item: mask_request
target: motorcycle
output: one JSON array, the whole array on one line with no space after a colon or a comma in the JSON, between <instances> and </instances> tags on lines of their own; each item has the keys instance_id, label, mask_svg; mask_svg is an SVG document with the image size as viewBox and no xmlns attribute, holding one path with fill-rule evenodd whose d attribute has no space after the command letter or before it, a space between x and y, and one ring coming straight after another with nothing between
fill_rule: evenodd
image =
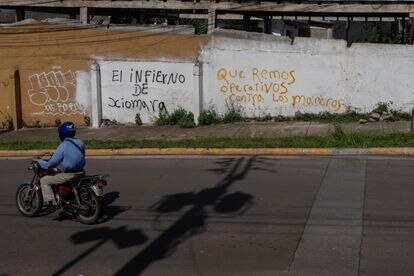
<instances>
[{"instance_id":1,"label":"motorcycle","mask_svg":"<svg viewBox=\"0 0 414 276\"><path fill-rule=\"evenodd\" d=\"M103 206L102 196L104 195L103 189L107 184L106 179L109 175L91 175L89 176L82 176L80 179L59 185L52 185L52 189L58 204L56 207L57 210L61 210L65 213L69 214L78 218L81 223L86 224L93 224L99 219L102 212ZM16 204L18 209L23 216L30 217L34 217L40 214L43 206L43 199L40 182L40 178L47 175L52 175L61 172L58 168L48 170L42 169L36 161L33 161L28 169L32 171L33 175L31 182L22 184L18 188L16 194Z\"/></svg>"}]
</instances>

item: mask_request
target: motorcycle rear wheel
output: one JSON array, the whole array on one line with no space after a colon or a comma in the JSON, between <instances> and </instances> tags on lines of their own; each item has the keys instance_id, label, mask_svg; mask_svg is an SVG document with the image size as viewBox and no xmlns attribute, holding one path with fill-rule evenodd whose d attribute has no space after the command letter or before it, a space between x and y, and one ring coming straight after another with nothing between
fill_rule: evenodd
<instances>
[{"instance_id":1,"label":"motorcycle rear wheel","mask_svg":"<svg viewBox=\"0 0 414 276\"><path fill-rule=\"evenodd\" d=\"M102 204L99 198L93 191L89 191L88 198L87 202L85 202L84 207L87 207L88 211L78 211L78 216L81 223L86 224L94 224L100 217L102 210Z\"/></svg>"},{"instance_id":2,"label":"motorcycle rear wheel","mask_svg":"<svg viewBox=\"0 0 414 276\"><path fill-rule=\"evenodd\" d=\"M24 183L19 186L16 193L16 205L20 213L24 216L29 217L33 217L39 214L42 208L43 204L43 200L42 193L40 189L35 189L29 183ZM27 198L28 193L32 194Z\"/></svg>"}]
</instances>

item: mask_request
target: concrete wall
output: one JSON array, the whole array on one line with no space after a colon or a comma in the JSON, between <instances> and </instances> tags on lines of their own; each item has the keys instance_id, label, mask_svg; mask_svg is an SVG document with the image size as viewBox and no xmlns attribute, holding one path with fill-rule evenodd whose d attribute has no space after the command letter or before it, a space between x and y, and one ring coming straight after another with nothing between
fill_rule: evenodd
<instances>
[{"instance_id":1,"label":"concrete wall","mask_svg":"<svg viewBox=\"0 0 414 276\"><path fill-rule=\"evenodd\" d=\"M101 72L102 116L105 119L116 120L117 122L126 123L134 122L136 114L139 113L143 123L152 123L160 112L170 112L181 107L189 111L194 112L195 100L194 93L195 89L193 79L194 63L160 62L129 62L105 61L100 63Z\"/></svg>"},{"instance_id":2,"label":"concrete wall","mask_svg":"<svg viewBox=\"0 0 414 276\"><path fill-rule=\"evenodd\" d=\"M293 44L288 38L261 34L219 30L208 37L167 33L114 30L67 25L31 23L0 29L0 120L5 120L5 114L11 114L10 74L17 69L20 75L20 83L22 117L25 124L30 125L38 121L42 124L54 124L55 120L72 120L79 124L84 124L84 117L90 117L97 127L101 118L126 123L133 123L138 112L144 123L150 123L163 110L170 112L181 107L197 115L200 109L212 107L223 114L232 106L240 108L245 116L253 117L271 115L293 116L296 111L318 113L323 111L338 113L351 109L360 112L368 112L379 102L393 101L393 108L409 111L414 105L414 46L367 44L354 44L348 49L344 41L306 38L296 38ZM96 62L101 71L91 69Z\"/></svg>"},{"instance_id":3,"label":"concrete wall","mask_svg":"<svg viewBox=\"0 0 414 276\"><path fill-rule=\"evenodd\" d=\"M414 105L414 46L367 44L354 44L348 49L344 41L306 38L296 38L293 46L288 38L267 35L238 32L219 31L212 35L210 42L203 50L201 59L203 64L203 107L213 106L221 113L225 113L229 105L240 107L246 116L281 115L292 116L298 111L316 113L327 111L337 113L344 112L349 109L367 113L379 102L393 101L393 108L409 111Z\"/></svg>"},{"instance_id":4,"label":"concrete wall","mask_svg":"<svg viewBox=\"0 0 414 276\"><path fill-rule=\"evenodd\" d=\"M105 64L116 64L121 61L118 65L125 69L128 64L121 62L142 60L153 61L176 61L181 64L188 63L194 63L206 38L201 36L175 34L183 31L179 28L173 28L169 32L165 26L161 28L161 33L156 33L153 26L150 32L138 31L129 27L124 29L116 26L115 30L86 25L68 24L44 24L32 21L27 21L14 25L0 26L0 120L4 121L5 117L1 113L10 114L9 76L16 68L20 74L21 100L22 117L25 125L34 125L38 121L42 124L53 125L57 119L62 121L71 120L79 124L84 124L84 117L92 117L91 103L92 99L91 74L91 64L97 60ZM156 65L137 63L135 69L148 65L151 70L159 68L164 71L171 70L180 73L193 75L189 65L183 69L154 63ZM185 89L186 94L193 80L190 76L182 86L172 85L169 89ZM127 119L120 115L116 115L120 122L135 121L131 114L139 111L121 113L131 117ZM153 97L157 89L167 89L153 85L149 85ZM169 99L160 96L160 100L165 100L166 106L170 105ZM104 85L104 93L112 93L109 88ZM116 86L114 82L112 86L115 90ZM109 67L103 66L104 70Z\"/></svg>"}]
</instances>

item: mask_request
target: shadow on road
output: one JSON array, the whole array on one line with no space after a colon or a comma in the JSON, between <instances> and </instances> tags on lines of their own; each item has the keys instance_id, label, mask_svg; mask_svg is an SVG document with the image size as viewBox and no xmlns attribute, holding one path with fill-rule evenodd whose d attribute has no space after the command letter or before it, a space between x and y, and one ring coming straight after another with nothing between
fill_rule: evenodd
<instances>
[{"instance_id":1,"label":"shadow on road","mask_svg":"<svg viewBox=\"0 0 414 276\"><path fill-rule=\"evenodd\" d=\"M229 187L245 178L250 170L263 170L274 173L274 170L264 169L265 165L272 165L264 160L253 157L247 159L243 157L236 159L232 158L217 162L219 168L211 170L216 173L226 175L214 187L205 189L195 193L190 192L167 195L149 208L158 213L155 221L164 214L180 211L184 207L193 206L149 244L123 266L115 275L139 275L149 267L155 261L168 257L182 243L193 235L202 232L208 217L206 207L211 207L216 213L238 215L246 211L253 203L253 196L239 191L228 193ZM108 241L112 241L120 248L135 246L145 243L148 239L146 235L139 230L129 230L125 226L115 229L105 227L93 229L77 233L71 236L71 241L75 244L97 241L96 244L54 273L54 275L60 275L74 265ZM108 209L107 216L110 218L122 211L122 206L113 206L114 210ZM108 202L114 202L120 195L115 193L108 197Z\"/></svg>"},{"instance_id":2,"label":"shadow on road","mask_svg":"<svg viewBox=\"0 0 414 276\"><path fill-rule=\"evenodd\" d=\"M145 243L149 239L142 231L138 229L132 230L128 230L126 226L123 226L118 228L113 229L106 227L96 228L76 233L69 238L75 244L79 244L93 242L97 242L97 243L81 254L66 264L52 275L60 275L80 261L88 255L96 250L105 243L111 240L116 246L119 249L140 245Z\"/></svg>"},{"instance_id":3,"label":"shadow on road","mask_svg":"<svg viewBox=\"0 0 414 276\"><path fill-rule=\"evenodd\" d=\"M252 202L253 196L245 193L239 192L227 194L229 187L235 183L244 179L249 171L254 167L255 157L247 159L243 158L227 160L220 164L216 172L222 174L227 174L215 187L211 188L205 189L197 193L183 193L165 196L162 200L153 206L154 210L161 214L171 212L177 211L186 206L192 206L192 208L184 214L172 225L134 257L123 267L114 275L139 275L149 266L156 261L168 257L180 244L193 235L202 232L208 217L205 207L212 206L215 211L223 213L236 212L242 210L244 206Z\"/></svg>"},{"instance_id":4,"label":"shadow on road","mask_svg":"<svg viewBox=\"0 0 414 276\"><path fill-rule=\"evenodd\" d=\"M113 203L119 198L119 192L109 192L103 196L103 201L105 208L104 206L102 217L100 221L98 222L99 224L104 223L112 219L116 216L122 213L131 209L131 207L130 206L126 206L110 205Z\"/></svg>"}]
</instances>

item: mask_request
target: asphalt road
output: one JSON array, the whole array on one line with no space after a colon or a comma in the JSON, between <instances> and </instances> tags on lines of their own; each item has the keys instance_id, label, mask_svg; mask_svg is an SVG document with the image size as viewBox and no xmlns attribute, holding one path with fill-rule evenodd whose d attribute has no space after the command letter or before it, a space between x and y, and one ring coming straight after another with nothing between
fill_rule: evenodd
<instances>
[{"instance_id":1,"label":"asphalt road","mask_svg":"<svg viewBox=\"0 0 414 276\"><path fill-rule=\"evenodd\" d=\"M102 222L93 226L86 226L68 218L60 220L55 212L35 218L22 218L15 206L15 192L18 184L29 181L28 160L0 160L0 275L245 275L414 275L414 235L414 158L369 158L289 157L283 158L269 157L188 158L88 159L87 169L89 173L110 173L110 183L106 191L107 207Z\"/></svg>"}]
</instances>

